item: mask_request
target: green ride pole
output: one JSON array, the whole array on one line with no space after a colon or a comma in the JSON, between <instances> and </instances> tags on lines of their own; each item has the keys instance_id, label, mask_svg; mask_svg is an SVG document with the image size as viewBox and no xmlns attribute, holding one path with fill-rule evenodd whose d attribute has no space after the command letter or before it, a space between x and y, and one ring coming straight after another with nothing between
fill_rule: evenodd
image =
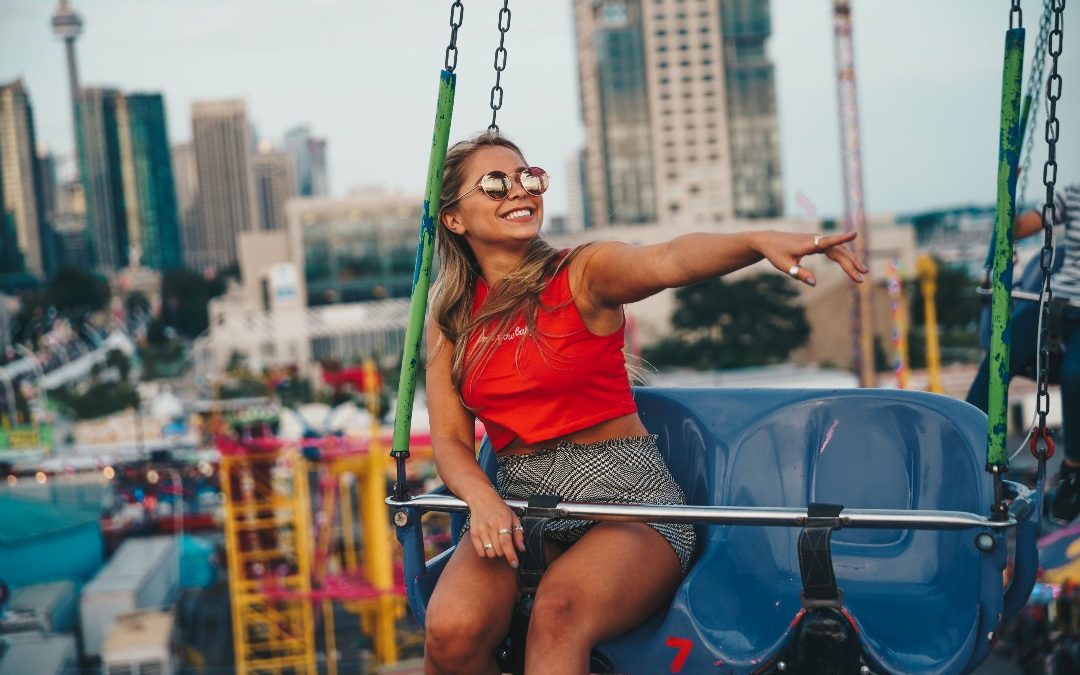
<instances>
[{"instance_id":1,"label":"green ride pole","mask_svg":"<svg viewBox=\"0 0 1080 675\"><path fill-rule=\"evenodd\" d=\"M999 472L1007 468L1006 439L1009 368L1011 336L1009 326L1013 269L1015 195L1021 139L1020 132L1021 119L1020 108L1024 39L1024 28L1012 28L1006 33L1003 75L994 239L991 304L991 335L990 346L987 467Z\"/></svg>"},{"instance_id":2,"label":"green ride pole","mask_svg":"<svg viewBox=\"0 0 1080 675\"><path fill-rule=\"evenodd\" d=\"M405 461L409 455L409 445L419 357L430 282L442 178L449 138L456 82L456 75L448 70L441 71L436 116L430 154L423 213L421 220L411 299L409 320L406 331L399 383L395 425L391 453L397 464L396 499L403 500L408 498L408 488L405 476Z\"/></svg>"}]
</instances>

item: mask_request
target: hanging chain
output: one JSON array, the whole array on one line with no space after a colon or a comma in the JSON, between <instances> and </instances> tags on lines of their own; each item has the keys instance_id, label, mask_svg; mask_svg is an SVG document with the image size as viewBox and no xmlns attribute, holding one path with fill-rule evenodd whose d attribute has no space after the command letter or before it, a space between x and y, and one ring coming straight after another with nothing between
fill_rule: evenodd
<instances>
[{"instance_id":1,"label":"hanging chain","mask_svg":"<svg viewBox=\"0 0 1080 675\"><path fill-rule=\"evenodd\" d=\"M450 20L451 32L449 44L446 50L445 57L444 67L447 72L453 73L456 68L458 57L457 38L458 32L463 22L464 7L460 0L455 0L451 6L450 15Z\"/></svg>"},{"instance_id":2,"label":"hanging chain","mask_svg":"<svg viewBox=\"0 0 1080 675\"><path fill-rule=\"evenodd\" d=\"M1057 103L1061 95L1062 79L1058 71L1058 60L1062 51L1063 33L1063 13L1066 0L1052 0L1053 15L1053 28L1048 37L1048 54L1050 58L1050 74L1046 82L1047 118L1045 125L1045 136L1048 148L1048 153L1043 172L1043 183L1046 189L1045 200L1042 210L1044 240L1040 255L1040 264L1043 274L1043 285L1040 303L1040 326L1037 383L1038 392L1036 410L1038 417L1038 430L1036 436L1046 441L1048 437L1046 420L1049 410L1048 376L1050 348L1048 342L1051 289L1050 278L1054 252L1054 224L1057 219L1055 200L1055 186L1057 175L1056 144L1059 139L1059 122L1056 112Z\"/></svg>"},{"instance_id":3,"label":"hanging chain","mask_svg":"<svg viewBox=\"0 0 1080 675\"><path fill-rule=\"evenodd\" d=\"M1010 30L1023 27L1022 18L1022 12L1020 0L1012 0L1009 19L1010 25Z\"/></svg>"},{"instance_id":4,"label":"hanging chain","mask_svg":"<svg viewBox=\"0 0 1080 675\"><path fill-rule=\"evenodd\" d=\"M1031 101L1025 131L1025 137L1023 141L1024 155L1020 167L1019 188L1016 192L1016 202L1018 206L1024 202L1026 195L1033 148L1036 143L1036 124L1038 117L1038 98L1045 84L1043 77L1046 61L1045 57L1046 43L1049 34L1052 11L1052 0L1044 0L1044 7L1039 23L1039 29L1033 51L1032 70L1028 83L1025 99Z\"/></svg>"},{"instance_id":5,"label":"hanging chain","mask_svg":"<svg viewBox=\"0 0 1080 675\"><path fill-rule=\"evenodd\" d=\"M510 27L511 13L508 6L509 0L504 0L502 8L499 13L498 26L500 37L499 45L495 51L494 66L496 76L494 85L491 90L490 105L492 112L492 120L487 130L498 133L499 128L496 122L497 113L502 108L504 91L501 85L501 76L506 66L507 56L507 51L505 47L505 37Z\"/></svg>"}]
</instances>

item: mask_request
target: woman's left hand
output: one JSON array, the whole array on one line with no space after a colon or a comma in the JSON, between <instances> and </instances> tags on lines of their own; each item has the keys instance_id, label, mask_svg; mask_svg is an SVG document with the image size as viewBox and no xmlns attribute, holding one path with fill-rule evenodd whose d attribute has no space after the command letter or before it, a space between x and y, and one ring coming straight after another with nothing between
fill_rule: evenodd
<instances>
[{"instance_id":1,"label":"woman's left hand","mask_svg":"<svg viewBox=\"0 0 1080 675\"><path fill-rule=\"evenodd\" d=\"M758 251L777 269L811 286L816 285L816 279L810 271L800 266L801 259L807 255L822 254L837 263L855 283L862 283L863 275L870 270L854 256L847 244L858 236L854 231L835 235L820 235L788 233L771 231L759 233L759 242Z\"/></svg>"}]
</instances>

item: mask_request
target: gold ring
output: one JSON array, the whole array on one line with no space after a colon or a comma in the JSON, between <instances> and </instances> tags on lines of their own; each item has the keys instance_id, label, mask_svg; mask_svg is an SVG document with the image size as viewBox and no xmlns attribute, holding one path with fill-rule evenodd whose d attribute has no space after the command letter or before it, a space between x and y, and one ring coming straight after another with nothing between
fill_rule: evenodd
<instances>
[{"instance_id":1,"label":"gold ring","mask_svg":"<svg viewBox=\"0 0 1080 675\"><path fill-rule=\"evenodd\" d=\"M798 279L798 275L800 268L800 266L796 264L791 266L788 271L788 274L793 278Z\"/></svg>"},{"instance_id":2,"label":"gold ring","mask_svg":"<svg viewBox=\"0 0 1080 675\"><path fill-rule=\"evenodd\" d=\"M498 534L510 534L514 531L510 528L501 528L497 530Z\"/></svg>"},{"instance_id":3,"label":"gold ring","mask_svg":"<svg viewBox=\"0 0 1080 675\"><path fill-rule=\"evenodd\" d=\"M814 237L814 247L817 252L823 252L820 246L820 242L823 237L824 236L820 234L816 234Z\"/></svg>"}]
</instances>

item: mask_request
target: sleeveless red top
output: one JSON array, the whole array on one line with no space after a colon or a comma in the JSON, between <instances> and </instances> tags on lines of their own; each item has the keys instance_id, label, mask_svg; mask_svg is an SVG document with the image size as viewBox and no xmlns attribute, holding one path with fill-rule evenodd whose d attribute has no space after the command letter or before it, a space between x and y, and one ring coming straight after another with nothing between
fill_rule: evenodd
<instances>
[{"instance_id":1,"label":"sleeveless red top","mask_svg":"<svg viewBox=\"0 0 1080 675\"><path fill-rule=\"evenodd\" d=\"M571 295L567 264L555 274L542 292L536 321L537 337L529 336L522 316L499 339L500 343L486 363L472 369L465 379L462 398L484 425L496 453L518 438L530 445L565 435L636 411L623 351L624 333L622 329L604 337L592 334L584 324ZM481 278L477 285L473 309L475 315L490 290ZM476 347L479 337L476 333L469 345L470 350Z\"/></svg>"}]
</instances>

